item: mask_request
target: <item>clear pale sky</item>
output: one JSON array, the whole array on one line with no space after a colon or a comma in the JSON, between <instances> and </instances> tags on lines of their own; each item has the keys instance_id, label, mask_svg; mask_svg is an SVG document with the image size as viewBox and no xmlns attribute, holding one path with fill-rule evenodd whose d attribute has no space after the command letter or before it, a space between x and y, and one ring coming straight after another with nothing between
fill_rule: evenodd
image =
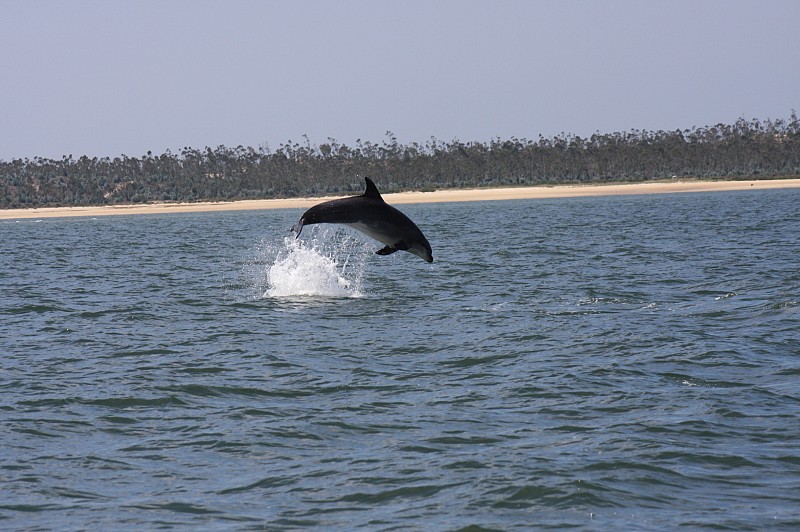
<instances>
[{"instance_id":1,"label":"clear pale sky","mask_svg":"<svg viewBox=\"0 0 800 532\"><path fill-rule=\"evenodd\" d=\"M188 147L267 146L273 150L286 141L325 143L329 137L351 145L358 139L381 143L391 130L402 144L437 140L486 141L493 139L549 137L564 132L583 136L631 129L670 130L733 122L738 118L788 118L791 110L800 108L800 0L675 0L371 1L117 0L79 1L0 0L0 159L34 157L143 155Z\"/></svg>"}]
</instances>

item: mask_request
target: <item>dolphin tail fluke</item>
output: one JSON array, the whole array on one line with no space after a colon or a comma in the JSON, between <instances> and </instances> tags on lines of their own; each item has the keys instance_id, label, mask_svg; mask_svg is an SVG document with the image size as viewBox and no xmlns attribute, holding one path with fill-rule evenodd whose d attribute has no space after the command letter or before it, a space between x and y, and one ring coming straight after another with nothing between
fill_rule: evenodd
<instances>
[{"instance_id":1,"label":"dolphin tail fluke","mask_svg":"<svg viewBox=\"0 0 800 532\"><path fill-rule=\"evenodd\" d=\"M295 233L295 238L299 238L300 235L303 228L303 220L302 218L289 230Z\"/></svg>"}]
</instances>

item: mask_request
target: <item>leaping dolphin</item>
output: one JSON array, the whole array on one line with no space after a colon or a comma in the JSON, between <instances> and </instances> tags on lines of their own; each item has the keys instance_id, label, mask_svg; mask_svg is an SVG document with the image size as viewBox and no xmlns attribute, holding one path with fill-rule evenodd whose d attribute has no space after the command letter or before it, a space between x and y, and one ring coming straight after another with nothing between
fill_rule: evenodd
<instances>
[{"instance_id":1,"label":"leaping dolphin","mask_svg":"<svg viewBox=\"0 0 800 532\"><path fill-rule=\"evenodd\" d=\"M388 255L398 251L406 251L420 257L428 263L433 262L431 246L419 228L404 214L384 201L374 183L365 176L366 191L361 195L323 202L314 206L306 211L292 229L298 238L304 226L320 223L330 223L347 225L386 245L375 253L381 255Z\"/></svg>"}]
</instances>

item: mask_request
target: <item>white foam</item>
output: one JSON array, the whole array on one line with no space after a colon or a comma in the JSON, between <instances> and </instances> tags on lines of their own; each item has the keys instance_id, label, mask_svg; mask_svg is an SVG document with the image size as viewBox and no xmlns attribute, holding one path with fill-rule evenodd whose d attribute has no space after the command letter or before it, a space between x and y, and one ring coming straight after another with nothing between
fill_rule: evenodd
<instances>
[{"instance_id":1,"label":"white foam","mask_svg":"<svg viewBox=\"0 0 800 532\"><path fill-rule=\"evenodd\" d=\"M307 296L330 297L363 297L362 285L367 258L370 254L363 243L337 229L324 228L314 233L310 240L296 239L292 236L284 238L283 247L278 249L273 262L267 268L266 274L267 288L264 297L288 297Z\"/></svg>"}]
</instances>

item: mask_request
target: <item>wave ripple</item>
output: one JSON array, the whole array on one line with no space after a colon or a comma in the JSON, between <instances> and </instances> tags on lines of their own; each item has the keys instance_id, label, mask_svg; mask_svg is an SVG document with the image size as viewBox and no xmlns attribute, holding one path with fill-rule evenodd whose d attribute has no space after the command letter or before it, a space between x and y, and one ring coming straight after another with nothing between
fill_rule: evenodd
<instances>
[{"instance_id":1,"label":"wave ripple","mask_svg":"<svg viewBox=\"0 0 800 532\"><path fill-rule=\"evenodd\" d=\"M0 258L0 484L0 522L5 529L148 529L526 530L532 527L655 530L711 528L745 530L800 528L800 361L800 276L796 273L800 239L800 190L409 206L404 209L430 236L438 261L429 265L410 255L374 256L375 244L341 229L314 227L299 241L284 237L299 212L272 211L56 220L0 225L4 246Z\"/></svg>"}]
</instances>

